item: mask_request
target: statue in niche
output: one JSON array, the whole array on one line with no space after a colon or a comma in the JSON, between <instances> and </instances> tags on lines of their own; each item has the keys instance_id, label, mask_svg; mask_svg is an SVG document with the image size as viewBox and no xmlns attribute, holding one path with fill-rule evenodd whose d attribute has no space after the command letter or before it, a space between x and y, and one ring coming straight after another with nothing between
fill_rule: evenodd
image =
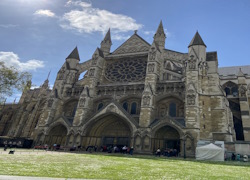
<instances>
[{"instance_id":1,"label":"statue in niche","mask_svg":"<svg viewBox=\"0 0 250 180\"><path fill-rule=\"evenodd\" d=\"M52 107L54 99L53 101L53 99L49 99L48 102L48 107Z\"/></svg>"},{"instance_id":2,"label":"statue in niche","mask_svg":"<svg viewBox=\"0 0 250 180\"><path fill-rule=\"evenodd\" d=\"M187 96L187 104L190 105L195 105L195 95L191 95L193 94Z\"/></svg>"},{"instance_id":3,"label":"statue in niche","mask_svg":"<svg viewBox=\"0 0 250 180\"><path fill-rule=\"evenodd\" d=\"M95 69L90 69L89 74L89 76L94 76Z\"/></svg>"},{"instance_id":4,"label":"statue in niche","mask_svg":"<svg viewBox=\"0 0 250 180\"><path fill-rule=\"evenodd\" d=\"M143 105L145 106L149 106L150 104L150 98L151 100L150 96L144 96L143 99Z\"/></svg>"},{"instance_id":5,"label":"statue in niche","mask_svg":"<svg viewBox=\"0 0 250 180\"><path fill-rule=\"evenodd\" d=\"M153 47L152 47L150 52L149 55L149 60L153 61L154 59L155 61L156 55L156 49Z\"/></svg>"},{"instance_id":6,"label":"statue in niche","mask_svg":"<svg viewBox=\"0 0 250 180\"><path fill-rule=\"evenodd\" d=\"M166 108L162 107L160 110L160 117L164 117L166 114Z\"/></svg>"},{"instance_id":7,"label":"statue in niche","mask_svg":"<svg viewBox=\"0 0 250 180\"><path fill-rule=\"evenodd\" d=\"M190 61L189 59L189 69L196 69L196 60L191 59Z\"/></svg>"},{"instance_id":8,"label":"statue in niche","mask_svg":"<svg viewBox=\"0 0 250 180\"><path fill-rule=\"evenodd\" d=\"M154 72L154 70L155 64L149 64L148 67L148 72Z\"/></svg>"},{"instance_id":9,"label":"statue in niche","mask_svg":"<svg viewBox=\"0 0 250 180\"><path fill-rule=\"evenodd\" d=\"M71 82L75 82L75 73L71 73L70 77L71 81Z\"/></svg>"},{"instance_id":10,"label":"statue in niche","mask_svg":"<svg viewBox=\"0 0 250 180\"><path fill-rule=\"evenodd\" d=\"M64 78L65 68L66 67L62 67L58 73L58 79L60 80Z\"/></svg>"},{"instance_id":11,"label":"statue in niche","mask_svg":"<svg viewBox=\"0 0 250 180\"><path fill-rule=\"evenodd\" d=\"M80 107L84 107L85 106L86 98L81 98L79 104Z\"/></svg>"},{"instance_id":12,"label":"statue in niche","mask_svg":"<svg viewBox=\"0 0 250 180\"><path fill-rule=\"evenodd\" d=\"M92 65L96 65L97 63L98 58L98 54L94 54L92 58Z\"/></svg>"},{"instance_id":13,"label":"statue in niche","mask_svg":"<svg viewBox=\"0 0 250 180\"><path fill-rule=\"evenodd\" d=\"M246 97L246 88L242 85L240 85L239 90L240 97Z\"/></svg>"}]
</instances>

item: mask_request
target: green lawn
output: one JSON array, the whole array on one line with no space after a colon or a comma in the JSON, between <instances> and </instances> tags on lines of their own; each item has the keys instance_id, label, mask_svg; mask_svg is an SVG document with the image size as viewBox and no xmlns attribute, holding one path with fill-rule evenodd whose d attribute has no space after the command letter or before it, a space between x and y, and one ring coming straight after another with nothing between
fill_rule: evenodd
<instances>
[{"instance_id":1,"label":"green lawn","mask_svg":"<svg viewBox=\"0 0 250 180\"><path fill-rule=\"evenodd\" d=\"M170 159L151 156L133 155L134 156L117 154L86 154L64 153L57 153L33 151L22 152L17 150L14 155L0 153L0 174L3 175L38 176L51 177L78 178L101 179L161 179L250 179L250 163L238 162L208 162L191 160L187 160L171 158Z\"/></svg>"}]
</instances>

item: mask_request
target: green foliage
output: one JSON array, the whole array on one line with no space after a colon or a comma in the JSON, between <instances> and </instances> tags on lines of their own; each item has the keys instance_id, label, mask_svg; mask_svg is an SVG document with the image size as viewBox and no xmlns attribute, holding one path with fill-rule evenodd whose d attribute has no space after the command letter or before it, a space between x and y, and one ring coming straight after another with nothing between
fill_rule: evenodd
<instances>
[{"instance_id":1,"label":"green foliage","mask_svg":"<svg viewBox=\"0 0 250 180\"><path fill-rule=\"evenodd\" d=\"M150 179L148 180L155 179L250 179L250 164L248 163L234 161L218 162L197 161L193 159L185 160L177 158L156 157L152 155L145 156L139 155L109 154L104 153L102 154L87 154L65 153L38 151L31 151L21 152L18 148L14 155L5 154L1 154L0 159L0 175L7 175L31 176L50 177L73 178L98 179Z\"/></svg>"},{"instance_id":2,"label":"green foliage","mask_svg":"<svg viewBox=\"0 0 250 180\"><path fill-rule=\"evenodd\" d=\"M0 62L0 103L4 101L6 97L10 96L12 95L14 90L22 91L26 89L29 89L31 85L31 74L27 72L22 72L17 69L14 67L9 67L5 66L4 62Z\"/></svg>"}]
</instances>

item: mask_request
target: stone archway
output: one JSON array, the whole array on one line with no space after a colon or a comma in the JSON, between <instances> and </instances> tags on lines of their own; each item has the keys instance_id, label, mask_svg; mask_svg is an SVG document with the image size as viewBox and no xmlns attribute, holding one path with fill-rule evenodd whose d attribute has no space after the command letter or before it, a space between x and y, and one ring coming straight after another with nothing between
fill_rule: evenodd
<instances>
[{"instance_id":1,"label":"stone archway","mask_svg":"<svg viewBox=\"0 0 250 180\"><path fill-rule=\"evenodd\" d=\"M49 146L53 146L53 144L62 145L62 146L65 145L66 141L67 132L67 128L64 125L60 124L56 126L51 129L45 139L45 144L48 144Z\"/></svg>"},{"instance_id":2,"label":"stone archway","mask_svg":"<svg viewBox=\"0 0 250 180\"><path fill-rule=\"evenodd\" d=\"M157 148L163 149L161 150L172 149L176 149L179 153L180 151L180 139L181 137L179 133L174 127L168 125L164 125L166 126L161 127L155 131L154 136L152 139L152 147L154 152Z\"/></svg>"},{"instance_id":3,"label":"stone archway","mask_svg":"<svg viewBox=\"0 0 250 180\"><path fill-rule=\"evenodd\" d=\"M113 114L110 114L106 116L101 118L96 121L89 124L87 130L88 128L88 130L85 137L84 136L85 141L83 142L85 147L91 146L95 146L102 147L100 146L112 147L116 145L116 146L120 147L126 145L126 146L130 146L132 134L132 129L128 123L122 118Z\"/></svg>"}]
</instances>

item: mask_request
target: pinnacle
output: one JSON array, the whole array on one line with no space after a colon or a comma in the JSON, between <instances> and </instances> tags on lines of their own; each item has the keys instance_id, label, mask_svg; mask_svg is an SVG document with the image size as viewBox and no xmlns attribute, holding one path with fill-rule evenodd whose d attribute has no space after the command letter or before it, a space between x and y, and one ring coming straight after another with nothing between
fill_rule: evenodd
<instances>
[{"instance_id":1,"label":"pinnacle","mask_svg":"<svg viewBox=\"0 0 250 180\"><path fill-rule=\"evenodd\" d=\"M75 47L75 48L71 53L66 59L76 59L80 61L79 55L77 47Z\"/></svg>"},{"instance_id":2,"label":"pinnacle","mask_svg":"<svg viewBox=\"0 0 250 180\"><path fill-rule=\"evenodd\" d=\"M238 76L244 76L244 73L243 73L241 68L239 68Z\"/></svg>"},{"instance_id":3,"label":"pinnacle","mask_svg":"<svg viewBox=\"0 0 250 180\"><path fill-rule=\"evenodd\" d=\"M165 35L164 30L162 22L162 20L161 20L157 30L155 36L158 36L164 34L165 37Z\"/></svg>"},{"instance_id":4,"label":"pinnacle","mask_svg":"<svg viewBox=\"0 0 250 180\"><path fill-rule=\"evenodd\" d=\"M198 32L198 30L195 35L191 41L188 47L196 45L202 45L206 47L206 46Z\"/></svg>"},{"instance_id":5,"label":"pinnacle","mask_svg":"<svg viewBox=\"0 0 250 180\"><path fill-rule=\"evenodd\" d=\"M105 36L103 41L106 42L108 41L111 42L111 37L110 33L111 35L110 31L110 27L109 29Z\"/></svg>"}]
</instances>

